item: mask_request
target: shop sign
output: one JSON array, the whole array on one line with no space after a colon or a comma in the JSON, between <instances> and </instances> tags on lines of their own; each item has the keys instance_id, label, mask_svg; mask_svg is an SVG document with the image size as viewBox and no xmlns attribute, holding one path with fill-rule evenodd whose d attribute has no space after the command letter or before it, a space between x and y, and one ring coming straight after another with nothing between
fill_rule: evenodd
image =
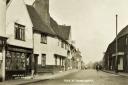
<instances>
[{"instance_id":1,"label":"shop sign","mask_svg":"<svg viewBox=\"0 0 128 85\"><path fill-rule=\"evenodd\" d=\"M32 50L29 50L24 48L20 48L9 46L8 45L8 50L12 51L21 52L28 53L32 53Z\"/></svg>"}]
</instances>

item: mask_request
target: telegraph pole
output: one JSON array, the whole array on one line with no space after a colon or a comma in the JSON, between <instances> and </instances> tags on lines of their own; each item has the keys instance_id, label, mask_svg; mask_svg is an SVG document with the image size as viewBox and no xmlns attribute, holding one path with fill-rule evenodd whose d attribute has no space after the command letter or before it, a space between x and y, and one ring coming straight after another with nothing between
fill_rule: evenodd
<instances>
[{"instance_id":1,"label":"telegraph pole","mask_svg":"<svg viewBox=\"0 0 128 85\"><path fill-rule=\"evenodd\" d=\"M117 37L118 27L118 15L116 13L116 53L115 66L115 71L117 74L118 70L118 64L117 66L118 62L117 60L118 58L118 41Z\"/></svg>"}]
</instances>

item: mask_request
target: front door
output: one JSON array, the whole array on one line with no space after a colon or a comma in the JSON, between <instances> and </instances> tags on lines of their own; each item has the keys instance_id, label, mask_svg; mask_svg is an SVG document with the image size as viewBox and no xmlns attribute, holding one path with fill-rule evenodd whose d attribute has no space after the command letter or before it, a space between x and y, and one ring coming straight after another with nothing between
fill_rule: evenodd
<instances>
[{"instance_id":1,"label":"front door","mask_svg":"<svg viewBox=\"0 0 128 85\"><path fill-rule=\"evenodd\" d=\"M38 55L36 54L34 54L34 67L35 75L37 73L38 63Z\"/></svg>"},{"instance_id":2,"label":"front door","mask_svg":"<svg viewBox=\"0 0 128 85\"><path fill-rule=\"evenodd\" d=\"M123 56L118 56L118 69L119 71L123 71Z\"/></svg>"}]
</instances>

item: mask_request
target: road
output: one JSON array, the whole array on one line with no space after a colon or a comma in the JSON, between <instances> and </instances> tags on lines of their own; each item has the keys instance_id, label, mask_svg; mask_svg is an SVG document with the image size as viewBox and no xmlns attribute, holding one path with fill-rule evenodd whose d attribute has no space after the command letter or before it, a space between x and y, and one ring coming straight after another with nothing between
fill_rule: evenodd
<instances>
[{"instance_id":1,"label":"road","mask_svg":"<svg viewBox=\"0 0 128 85\"><path fill-rule=\"evenodd\" d=\"M69 75L67 75L57 79L47 80L34 83L28 84L25 85L128 85L128 77L121 76L113 74L106 73L101 71L98 71L98 72L94 70L81 70L83 71L78 71L80 72L73 73Z\"/></svg>"}]
</instances>

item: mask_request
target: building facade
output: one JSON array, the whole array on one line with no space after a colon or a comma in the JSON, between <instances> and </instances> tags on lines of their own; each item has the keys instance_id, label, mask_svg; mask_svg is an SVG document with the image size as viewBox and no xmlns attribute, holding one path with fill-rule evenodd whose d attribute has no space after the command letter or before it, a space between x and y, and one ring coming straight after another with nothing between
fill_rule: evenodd
<instances>
[{"instance_id":1,"label":"building facade","mask_svg":"<svg viewBox=\"0 0 128 85\"><path fill-rule=\"evenodd\" d=\"M118 33L117 38L117 47L118 51L116 54L116 40L114 39L115 40L111 43L109 45L105 53L103 61L104 61L104 65L105 69L115 71L120 71L127 72L128 70L127 66L128 68L128 26L127 26L124 28ZM117 54L117 58L116 56Z\"/></svg>"},{"instance_id":2,"label":"building facade","mask_svg":"<svg viewBox=\"0 0 128 85\"><path fill-rule=\"evenodd\" d=\"M70 26L60 25L50 16L49 11L49 1L43 0L36 0L31 7L27 5L28 11L32 21L33 25L34 25L33 30L33 36L34 42L33 40L34 50L34 54L36 57L37 58L36 61L37 62L35 66L36 69L35 70L37 73L50 71L54 73L54 72L58 71L62 71L68 68L66 64L68 53L69 51L70 53L70 46L68 42L70 39L70 31L71 27Z\"/></svg>"},{"instance_id":3,"label":"building facade","mask_svg":"<svg viewBox=\"0 0 128 85\"><path fill-rule=\"evenodd\" d=\"M80 51L77 51L75 47L71 44L71 26L61 25L60 25L50 16L49 11L49 0L35 0L35 2L31 5L26 5L23 0L1 0L0 3L0 54L0 66L1 64L0 72L0 76L1 80L9 79L14 77L17 76L25 76L30 75L33 71L34 69L34 73L46 72L50 72L55 73L53 72L63 71L74 68L81 69L81 57Z\"/></svg>"},{"instance_id":4,"label":"building facade","mask_svg":"<svg viewBox=\"0 0 128 85\"><path fill-rule=\"evenodd\" d=\"M82 59L81 52L72 45L71 46L71 50L72 60L71 58L72 62L72 68L77 69L79 69L80 70L82 66Z\"/></svg>"},{"instance_id":5,"label":"building facade","mask_svg":"<svg viewBox=\"0 0 128 85\"><path fill-rule=\"evenodd\" d=\"M5 68L6 76L7 79L15 75L21 74L26 75L26 74L31 72L31 63L33 55L33 28L32 30L33 24L32 26L31 20L28 13L26 6L23 0L13 0L7 5L6 16L6 34L8 38L6 46L5 64Z\"/></svg>"}]
</instances>

